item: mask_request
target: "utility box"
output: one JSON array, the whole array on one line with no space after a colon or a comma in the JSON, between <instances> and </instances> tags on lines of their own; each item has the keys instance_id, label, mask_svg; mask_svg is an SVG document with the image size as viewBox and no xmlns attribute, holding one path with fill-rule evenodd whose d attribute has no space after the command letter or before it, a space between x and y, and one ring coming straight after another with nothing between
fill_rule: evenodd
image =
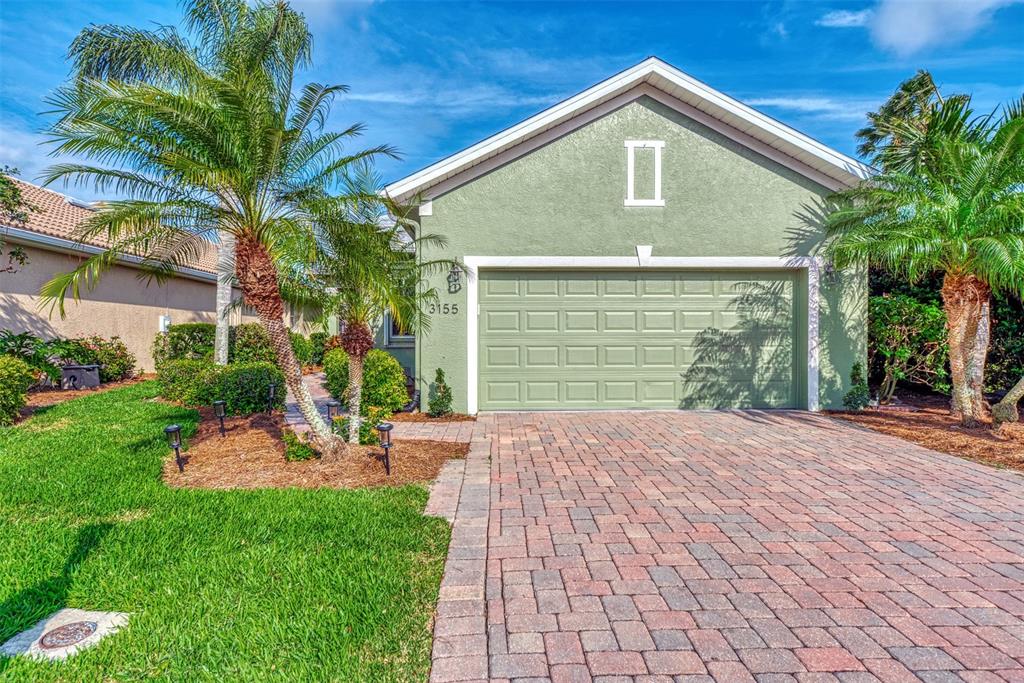
<instances>
[{"instance_id":1,"label":"utility box","mask_svg":"<svg viewBox=\"0 0 1024 683\"><path fill-rule=\"evenodd\" d=\"M92 365L67 365L62 367L61 389L78 389L98 387L100 385L99 370L99 365L94 364Z\"/></svg>"}]
</instances>

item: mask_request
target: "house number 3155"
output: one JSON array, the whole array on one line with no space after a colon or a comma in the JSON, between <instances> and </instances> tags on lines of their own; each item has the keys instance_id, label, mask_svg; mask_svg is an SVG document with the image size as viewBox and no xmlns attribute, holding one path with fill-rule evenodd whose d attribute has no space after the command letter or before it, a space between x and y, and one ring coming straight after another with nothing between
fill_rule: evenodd
<instances>
[{"instance_id":1,"label":"house number 3155","mask_svg":"<svg viewBox=\"0 0 1024 683\"><path fill-rule=\"evenodd\" d=\"M439 314L444 315L453 315L458 314L459 308L457 303L445 303L443 304L430 304L429 309L429 313L433 315Z\"/></svg>"}]
</instances>

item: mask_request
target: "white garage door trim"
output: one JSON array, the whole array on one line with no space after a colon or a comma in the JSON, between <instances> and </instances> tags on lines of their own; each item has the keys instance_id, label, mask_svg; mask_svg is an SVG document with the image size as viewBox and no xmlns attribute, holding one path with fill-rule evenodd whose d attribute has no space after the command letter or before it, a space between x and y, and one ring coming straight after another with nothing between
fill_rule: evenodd
<instances>
[{"instance_id":1,"label":"white garage door trim","mask_svg":"<svg viewBox=\"0 0 1024 683\"><path fill-rule=\"evenodd\" d=\"M711 270L720 269L807 270L807 391L808 409L816 412L819 408L819 358L818 339L819 317L819 272L824 261L819 257L650 257L650 247L638 246L636 257L595 257L591 256L569 257L539 256L465 256L464 261L467 271L467 407L470 414L478 413L478 351L479 269L609 269L692 269Z\"/></svg>"}]
</instances>

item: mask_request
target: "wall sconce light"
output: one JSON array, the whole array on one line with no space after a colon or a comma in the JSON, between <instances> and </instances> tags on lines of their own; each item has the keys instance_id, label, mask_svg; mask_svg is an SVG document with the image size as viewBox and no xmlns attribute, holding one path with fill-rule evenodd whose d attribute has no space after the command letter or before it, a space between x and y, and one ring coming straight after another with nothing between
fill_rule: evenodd
<instances>
[{"instance_id":1,"label":"wall sconce light","mask_svg":"<svg viewBox=\"0 0 1024 683\"><path fill-rule=\"evenodd\" d=\"M453 264L447 276L448 290L449 293L458 293L461 289L461 278L463 271L461 267L457 264Z\"/></svg>"},{"instance_id":2,"label":"wall sconce light","mask_svg":"<svg viewBox=\"0 0 1024 683\"><path fill-rule=\"evenodd\" d=\"M213 402L215 414L218 419L220 424L219 428L221 436L225 437L225 429L224 422L226 414L226 400L217 400Z\"/></svg>"},{"instance_id":3,"label":"wall sconce light","mask_svg":"<svg viewBox=\"0 0 1024 683\"><path fill-rule=\"evenodd\" d=\"M181 439L181 427L175 423L166 427L164 431L170 446L175 452L175 458L179 471L183 473L184 469L184 461L181 455L180 449L182 444Z\"/></svg>"},{"instance_id":4,"label":"wall sconce light","mask_svg":"<svg viewBox=\"0 0 1024 683\"><path fill-rule=\"evenodd\" d=\"M384 450L384 458L386 474L389 477L391 473L390 460L390 448L392 447L391 432L393 425L387 422L376 425L379 436L380 444Z\"/></svg>"}]
</instances>

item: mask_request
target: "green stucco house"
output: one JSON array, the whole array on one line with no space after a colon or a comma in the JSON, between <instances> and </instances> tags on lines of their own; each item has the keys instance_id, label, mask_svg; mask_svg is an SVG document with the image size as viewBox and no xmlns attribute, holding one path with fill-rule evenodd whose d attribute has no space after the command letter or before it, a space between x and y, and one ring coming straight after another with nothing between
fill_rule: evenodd
<instances>
[{"instance_id":1,"label":"green stucco house","mask_svg":"<svg viewBox=\"0 0 1024 683\"><path fill-rule=\"evenodd\" d=\"M414 348L414 368L426 406L436 367L444 368L459 411L685 408L789 408L814 410L840 405L852 364L866 355L866 278L863 272L834 272L819 255L823 198L868 177L872 169L754 110L652 57L518 124L386 187L392 198L417 203L420 229L447 238L446 257L460 260L465 268L431 283L442 293L427 333L394 341Z\"/></svg>"}]
</instances>

